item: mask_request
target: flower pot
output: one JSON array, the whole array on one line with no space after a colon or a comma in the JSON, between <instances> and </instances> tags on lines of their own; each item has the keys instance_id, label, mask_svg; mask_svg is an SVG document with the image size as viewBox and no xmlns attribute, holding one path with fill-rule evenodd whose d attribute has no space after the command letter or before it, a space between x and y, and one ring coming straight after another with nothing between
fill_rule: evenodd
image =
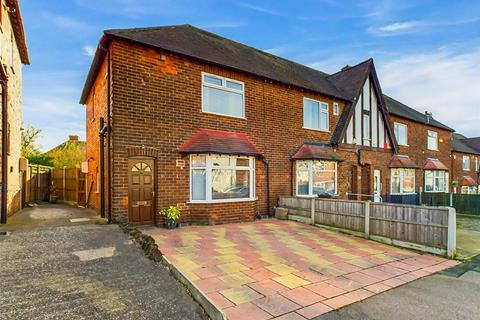
<instances>
[{"instance_id":1,"label":"flower pot","mask_svg":"<svg viewBox=\"0 0 480 320\"><path fill-rule=\"evenodd\" d=\"M165 221L165 225L167 229L172 229L176 228L178 224L177 220L171 219L166 219Z\"/></svg>"}]
</instances>

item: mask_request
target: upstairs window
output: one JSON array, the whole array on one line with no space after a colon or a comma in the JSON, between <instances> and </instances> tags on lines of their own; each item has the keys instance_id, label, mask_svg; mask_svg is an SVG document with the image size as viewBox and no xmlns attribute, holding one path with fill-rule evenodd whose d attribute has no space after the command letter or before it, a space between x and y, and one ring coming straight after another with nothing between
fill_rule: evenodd
<instances>
[{"instance_id":1,"label":"upstairs window","mask_svg":"<svg viewBox=\"0 0 480 320\"><path fill-rule=\"evenodd\" d=\"M478 173L479 169L479 162L478 158L475 158L475 171L477 171Z\"/></svg>"},{"instance_id":2,"label":"upstairs window","mask_svg":"<svg viewBox=\"0 0 480 320\"><path fill-rule=\"evenodd\" d=\"M427 148L430 150L438 151L438 133L434 131L430 131L429 129L428 133L427 142Z\"/></svg>"},{"instance_id":3,"label":"upstairs window","mask_svg":"<svg viewBox=\"0 0 480 320\"><path fill-rule=\"evenodd\" d=\"M328 104L326 103L306 98L304 98L304 128L309 129L325 131L329 130Z\"/></svg>"},{"instance_id":4,"label":"upstairs window","mask_svg":"<svg viewBox=\"0 0 480 320\"><path fill-rule=\"evenodd\" d=\"M205 73L202 74L202 111L204 112L241 118L244 118L245 114L244 105L244 84L245 83L218 76Z\"/></svg>"},{"instance_id":5,"label":"upstairs window","mask_svg":"<svg viewBox=\"0 0 480 320\"><path fill-rule=\"evenodd\" d=\"M463 156L462 161L462 169L465 171L469 171L470 169L470 157L468 156Z\"/></svg>"},{"instance_id":6,"label":"upstairs window","mask_svg":"<svg viewBox=\"0 0 480 320\"><path fill-rule=\"evenodd\" d=\"M366 114L363 114L363 135L364 145L370 145L370 116Z\"/></svg>"},{"instance_id":7,"label":"upstairs window","mask_svg":"<svg viewBox=\"0 0 480 320\"><path fill-rule=\"evenodd\" d=\"M408 130L406 125L399 123L394 122L394 133L396 138L399 145L406 146L408 145Z\"/></svg>"},{"instance_id":8,"label":"upstairs window","mask_svg":"<svg viewBox=\"0 0 480 320\"><path fill-rule=\"evenodd\" d=\"M333 115L339 115L339 104L337 103L333 103Z\"/></svg>"}]
</instances>

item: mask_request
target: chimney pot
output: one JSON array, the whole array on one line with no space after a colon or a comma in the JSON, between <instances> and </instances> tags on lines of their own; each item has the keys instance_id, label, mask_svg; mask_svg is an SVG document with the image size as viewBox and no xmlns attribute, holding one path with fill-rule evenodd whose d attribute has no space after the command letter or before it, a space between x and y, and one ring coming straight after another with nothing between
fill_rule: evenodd
<instances>
[{"instance_id":1,"label":"chimney pot","mask_svg":"<svg viewBox=\"0 0 480 320\"><path fill-rule=\"evenodd\" d=\"M79 139L78 135L69 135L69 141L78 141Z\"/></svg>"},{"instance_id":2,"label":"chimney pot","mask_svg":"<svg viewBox=\"0 0 480 320\"><path fill-rule=\"evenodd\" d=\"M345 65L341 70L342 71L348 70L350 67L349 65Z\"/></svg>"}]
</instances>

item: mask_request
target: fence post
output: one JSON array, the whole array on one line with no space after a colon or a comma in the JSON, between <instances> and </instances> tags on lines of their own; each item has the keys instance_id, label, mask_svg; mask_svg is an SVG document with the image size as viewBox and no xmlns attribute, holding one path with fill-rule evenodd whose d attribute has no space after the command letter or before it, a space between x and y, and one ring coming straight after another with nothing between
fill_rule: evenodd
<instances>
[{"instance_id":1,"label":"fence post","mask_svg":"<svg viewBox=\"0 0 480 320\"><path fill-rule=\"evenodd\" d=\"M315 225L315 198L312 198L311 201L311 224L314 225Z\"/></svg>"},{"instance_id":2,"label":"fence post","mask_svg":"<svg viewBox=\"0 0 480 320\"><path fill-rule=\"evenodd\" d=\"M452 258L455 256L456 252L456 212L455 208L449 207L448 210L448 230L447 249L447 253L448 257Z\"/></svg>"},{"instance_id":3,"label":"fence post","mask_svg":"<svg viewBox=\"0 0 480 320\"><path fill-rule=\"evenodd\" d=\"M63 184L63 200L65 203L66 199L66 167L63 167L63 182L62 180Z\"/></svg>"},{"instance_id":4,"label":"fence post","mask_svg":"<svg viewBox=\"0 0 480 320\"><path fill-rule=\"evenodd\" d=\"M366 201L365 204L364 211L365 219L364 217L365 223L365 238L369 239L370 231L370 201Z\"/></svg>"},{"instance_id":5,"label":"fence post","mask_svg":"<svg viewBox=\"0 0 480 320\"><path fill-rule=\"evenodd\" d=\"M449 195L449 199L450 205L448 206L453 207L453 193L450 193Z\"/></svg>"},{"instance_id":6,"label":"fence post","mask_svg":"<svg viewBox=\"0 0 480 320\"><path fill-rule=\"evenodd\" d=\"M41 197L41 188L40 190L41 184L41 180L40 169L40 165L37 165L37 193L36 191L37 199L35 200L40 201Z\"/></svg>"}]
</instances>

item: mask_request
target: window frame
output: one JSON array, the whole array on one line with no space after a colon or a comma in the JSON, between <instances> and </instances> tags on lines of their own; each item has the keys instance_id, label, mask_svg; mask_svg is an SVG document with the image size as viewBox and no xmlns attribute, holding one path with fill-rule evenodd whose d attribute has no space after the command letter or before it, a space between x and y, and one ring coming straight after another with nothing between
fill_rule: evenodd
<instances>
[{"instance_id":1,"label":"window frame","mask_svg":"<svg viewBox=\"0 0 480 320\"><path fill-rule=\"evenodd\" d=\"M470 171L471 167L470 158L470 156L463 155L462 158L462 170L465 171ZM465 166L466 162L468 165L466 168ZM466 161L467 158L467 162Z\"/></svg>"},{"instance_id":2,"label":"window frame","mask_svg":"<svg viewBox=\"0 0 480 320\"><path fill-rule=\"evenodd\" d=\"M390 194L393 195L411 195L416 194L416 187L415 189L416 183L416 174L415 169L411 168L392 168L390 171ZM406 193L408 192L403 192L403 186L405 177L405 173L408 169L413 171L413 187L414 191L412 192ZM393 192L393 173L395 170L399 170L400 174L400 178L399 182L400 182L399 188L400 192Z\"/></svg>"},{"instance_id":3,"label":"window frame","mask_svg":"<svg viewBox=\"0 0 480 320\"><path fill-rule=\"evenodd\" d=\"M400 146L408 146L408 125L398 122L394 122L394 134L397 141ZM400 142L397 136L397 127L404 127L405 129L405 143L403 144Z\"/></svg>"},{"instance_id":4,"label":"window frame","mask_svg":"<svg viewBox=\"0 0 480 320\"><path fill-rule=\"evenodd\" d=\"M241 119L246 119L245 114L245 84L244 82L217 75L205 72L201 72L201 98L202 112L205 113L234 118ZM238 94L242 94L242 116L231 115L223 113L216 112L210 111L205 109L204 97L205 93L205 86L208 87ZM222 86L212 84L205 81L205 76L221 79L222 81ZM242 91L230 88L226 86L227 81L235 83L242 85Z\"/></svg>"},{"instance_id":5,"label":"window frame","mask_svg":"<svg viewBox=\"0 0 480 320\"><path fill-rule=\"evenodd\" d=\"M189 160L190 160L189 183L189 203L195 204L196 203L202 203L206 204L211 203L240 202L252 201L257 200L256 196L255 187L256 183L255 178L255 157L230 155L216 154L191 154ZM249 179L250 197L246 198L213 199L212 198L212 171L214 169L237 170L249 170ZM192 196L193 194L193 170L201 170L205 170L205 200L194 200ZM213 157L228 157L231 164L233 159L249 159L249 167L233 165L225 166L213 166L212 161ZM193 156L205 156L205 166L203 167L193 165Z\"/></svg>"},{"instance_id":6,"label":"window frame","mask_svg":"<svg viewBox=\"0 0 480 320\"><path fill-rule=\"evenodd\" d=\"M429 130L427 132L427 149L430 150L435 151L439 151L438 146L438 133L437 131ZM435 140L436 148L430 148L430 134L433 133L435 134Z\"/></svg>"},{"instance_id":7,"label":"window frame","mask_svg":"<svg viewBox=\"0 0 480 320\"><path fill-rule=\"evenodd\" d=\"M302 110L303 116L303 128L308 130L312 130L324 132L330 132L329 125L330 125L329 116L329 104L326 102L313 99L305 97L303 97L303 106ZM319 113L319 120L320 128L315 128L307 127L305 123L305 101L307 100L312 101L318 103ZM322 113L326 113L326 129L322 129ZM322 105L326 106L326 110L322 110Z\"/></svg>"},{"instance_id":8,"label":"window frame","mask_svg":"<svg viewBox=\"0 0 480 320\"><path fill-rule=\"evenodd\" d=\"M339 103L335 102L333 104L332 110L332 114L336 116L338 116L340 112L339 111Z\"/></svg>"},{"instance_id":9,"label":"window frame","mask_svg":"<svg viewBox=\"0 0 480 320\"><path fill-rule=\"evenodd\" d=\"M447 171L441 170L425 170L424 173L424 191L427 193L448 193L449 191L449 187L448 189L449 183L449 174ZM427 190L427 172L432 172L433 174L432 180L433 184L432 186L432 190ZM434 181L438 179L443 179L444 190L443 191L439 190L435 190L436 183ZM443 173L443 177L436 176L437 173Z\"/></svg>"},{"instance_id":10,"label":"window frame","mask_svg":"<svg viewBox=\"0 0 480 320\"><path fill-rule=\"evenodd\" d=\"M330 162L335 164L335 170L325 170L321 172L335 172L335 191L333 196L338 196L338 164L336 161L318 160L296 160L295 167L295 187L296 189L295 193L297 197L304 197L309 198L314 197L318 197L318 195L313 193L313 161L324 162ZM308 195L298 193L299 189L298 184L298 166L300 162L307 162L307 170L308 174L309 188Z\"/></svg>"}]
</instances>

